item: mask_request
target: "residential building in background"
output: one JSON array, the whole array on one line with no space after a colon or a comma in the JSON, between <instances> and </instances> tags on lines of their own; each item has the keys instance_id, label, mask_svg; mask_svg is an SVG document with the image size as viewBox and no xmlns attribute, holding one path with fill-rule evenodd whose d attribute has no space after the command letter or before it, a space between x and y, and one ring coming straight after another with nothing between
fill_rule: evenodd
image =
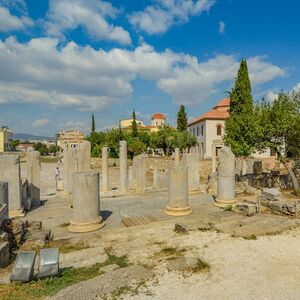
<instances>
[{"instance_id":1,"label":"residential building in background","mask_svg":"<svg viewBox=\"0 0 300 300\"><path fill-rule=\"evenodd\" d=\"M138 130L145 131L154 132L158 131L160 127L166 124L166 118L164 114L160 113L156 113L151 116L151 125L146 125L142 122L144 121L136 120ZM133 128L132 127L133 118L129 119L120 120L119 123L122 130L129 131Z\"/></svg>"},{"instance_id":2,"label":"residential building in background","mask_svg":"<svg viewBox=\"0 0 300 300\"><path fill-rule=\"evenodd\" d=\"M57 134L57 144L62 150L67 149L75 149L79 147L79 145L83 143L85 137L83 132L76 130L68 130L66 131L59 131Z\"/></svg>"},{"instance_id":3,"label":"residential building in background","mask_svg":"<svg viewBox=\"0 0 300 300\"><path fill-rule=\"evenodd\" d=\"M128 118L130 119L124 119L119 121L119 125L121 129L127 128L131 126L133 121L133 118ZM140 127L145 127L144 123L142 122L144 121L136 120L137 126Z\"/></svg>"},{"instance_id":4,"label":"residential building in background","mask_svg":"<svg viewBox=\"0 0 300 300\"><path fill-rule=\"evenodd\" d=\"M12 138L13 134L11 129L6 126L2 126L0 129L0 153L3 153L7 151L11 151L12 149Z\"/></svg>"},{"instance_id":5,"label":"residential building in background","mask_svg":"<svg viewBox=\"0 0 300 300\"><path fill-rule=\"evenodd\" d=\"M27 144L26 142L24 143L23 142L19 143L16 147L17 152L18 151L25 152L29 152L34 150L34 143L28 142Z\"/></svg>"}]
</instances>

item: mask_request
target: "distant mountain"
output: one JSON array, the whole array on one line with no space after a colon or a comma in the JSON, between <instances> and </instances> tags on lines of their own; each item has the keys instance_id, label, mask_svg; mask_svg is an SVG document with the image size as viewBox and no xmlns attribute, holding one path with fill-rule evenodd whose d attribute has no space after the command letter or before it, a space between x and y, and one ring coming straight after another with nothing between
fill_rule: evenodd
<instances>
[{"instance_id":1,"label":"distant mountain","mask_svg":"<svg viewBox=\"0 0 300 300\"><path fill-rule=\"evenodd\" d=\"M15 133L13 134L13 138L14 140L31 141L45 141L43 140L51 141L55 141L55 138L53 137L40 136L28 134L22 133Z\"/></svg>"}]
</instances>

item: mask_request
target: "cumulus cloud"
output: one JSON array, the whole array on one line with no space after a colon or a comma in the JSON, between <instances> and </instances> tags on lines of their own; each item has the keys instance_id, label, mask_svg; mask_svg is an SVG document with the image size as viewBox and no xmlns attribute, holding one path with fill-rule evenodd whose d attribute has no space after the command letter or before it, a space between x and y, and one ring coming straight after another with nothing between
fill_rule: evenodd
<instances>
[{"instance_id":1,"label":"cumulus cloud","mask_svg":"<svg viewBox=\"0 0 300 300\"><path fill-rule=\"evenodd\" d=\"M49 124L49 120L45 118L41 119L39 119L35 120L32 124L32 126L37 127L43 127Z\"/></svg>"},{"instance_id":2,"label":"cumulus cloud","mask_svg":"<svg viewBox=\"0 0 300 300\"><path fill-rule=\"evenodd\" d=\"M190 17L200 15L202 12L207 11L212 7L215 1L213 0L156 0L153 5L149 5L142 11L135 12L129 16L129 22L133 25L138 29L152 35L152 34L165 33L169 28L175 24L188 22Z\"/></svg>"},{"instance_id":3,"label":"cumulus cloud","mask_svg":"<svg viewBox=\"0 0 300 300\"><path fill-rule=\"evenodd\" d=\"M54 36L62 39L67 31L77 29L75 28L82 27L87 32L90 37L96 40L109 40L116 41L122 44L131 44L131 39L129 33L120 26L114 26L108 23L107 18L113 18L117 15L118 11L108 2L97 0L91 0L87 1L81 0L50 0L49 5L49 10L47 20L45 24L46 31L49 36Z\"/></svg>"},{"instance_id":4,"label":"cumulus cloud","mask_svg":"<svg viewBox=\"0 0 300 300\"><path fill-rule=\"evenodd\" d=\"M300 81L293 89L293 91L298 92L300 92Z\"/></svg>"},{"instance_id":5,"label":"cumulus cloud","mask_svg":"<svg viewBox=\"0 0 300 300\"><path fill-rule=\"evenodd\" d=\"M0 32L6 32L11 31L20 30L33 25L33 21L27 16L21 16L19 17L11 14L8 8L4 7L5 6L0 6Z\"/></svg>"},{"instance_id":6,"label":"cumulus cloud","mask_svg":"<svg viewBox=\"0 0 300 300\"><path fill-rule=\"evenodd\" d=\"M219 23L219 32L220 34L224 34L225 33L225 29L226 25L225 22L221 21Z\"/></svg>"},{"instance_id":7,"label":"cumulus cloud","mask_svg":"<svg viewBox=\"0 0 300 300\"><path fill-rule=\"evenodd\" d=\"M26 43L19 43L15 38L11 37L4 41L0 41L0 65L6 72L0 72L0 103L13 103L22 102L34 104L39 103L56 107L68 106L80 110L103 110L108 106L128 100L133 91L132 82L137 77L155 82L159 88L171 96L176 103L193 104L198 104L205 101L220 88L219 84L232 82L239 66L239 59L232 55L218 55L206 61L199 61L196 57L167 50L158 53L151 45L144 44L132 50L115 48L108 51L96 50L89 46L79 46L72 41L62 47L58 47L58 40L51 38L41 38L33 39ZM264 56L248 58L248 63L253 85L258 85L284 74L284 70L266 61Z\"/></svg>"}]
</instances>

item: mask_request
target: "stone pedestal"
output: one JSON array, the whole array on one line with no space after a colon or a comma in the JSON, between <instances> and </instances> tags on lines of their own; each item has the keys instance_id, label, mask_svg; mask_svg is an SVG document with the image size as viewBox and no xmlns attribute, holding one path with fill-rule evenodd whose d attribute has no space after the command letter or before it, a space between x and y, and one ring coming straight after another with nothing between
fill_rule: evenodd
<instances>
[{"instance_id":1,"label":"stone pedestal","mask_svg":"<svg viewBox=\"0 0 300 300\"><path fill-rule=\"evenodd\" d=\"M180 150L179 148L175 148L174 159L174 166L179 166L180 164Z\"/></svg>"},{"instance_id":2,"label":"stone pedestal","mask_svg":"<svg viewBox=\"0 0 300 300\"><path fill-rule=\"evenodd\" d=\"M103 147L102 150L102 157L101 161L102 167L102 183L101 188L103 192L105 192L109 191L109 185L108 168L108 147Z\"/></svg>"},{"instance_id":3,"label":"stone pedestal","mask_svg":"<svg viewBox=\"0 0 300 300\"><path fill-rule=\"evenodd\" d=\"M125 141L120 141L119 155L120 165L120 178L119 191L122 192L126 192L127 190L127 142Z\"/></svg>"},{"instance_id":4,"label":"stone pedestal","mask_svg":"<svg viewBox=\"0 0 300 300\"><path fill-rule=\"evenodd\" d=\"M73 217L68 228L69 232L87 232L97 230L104 226L102 222L101 224L102 218L100 215L99 182L99 173L91 172L80 172L74 174L73 197Z\"/></svg>"},{"instance_id":5,"label":"stone pedestal","mask_svg":"<svg viewBox=\"0 0 300 300\"><path fill-rule=\"evenodd\" d=\"M199 190L200 186L200 158L199 154L194 153L190 153L188 154L184 154L182 160L182 164L188 168L188 184L189 190L193 191L194 190Z\"/></svg>"},{"instance_id":6,"label":"stone pedestal","mask_svg":"<svg viewBox=\"0 0 300 300\"><path fill-rule=\"evenodd\" d=\"M169 181L168 200L168 204L165 211L166 214L174 216L181 216L188 215L192 213L192 211L189 205L188 198L188 168L183 166L179 167L169 167Z\"/></svg>"},{"instance_id":7,"label":"stone pedestal","mask_svg":"<svg viewBox=\"0 0 300 300\"><path fill-rule=\"evenodd\" d=\"M8 199L9 213L11 217L23 216L22 191L22 186L20 168L20 159L18 155L2 155L0 158L0 181L8 181Z\"/></svg>"},{"instance_id":8,"label":"stone pedestal","mask_svg":"<svg viewBox=\"0 0 300 300\"><path fill-rule=\"evenodd\" d=\"M224 207L236 204L235 195L235 157L230 148L224 146L223 148L219 150L219 163L217 171L218 176L217 181L217 197L215 202L215 206Z\"/></svg>"},{"instance_id":9,"label":"stone pedestal","mask_svg":"<svg viewBox=\"0 0 300 300\"><path fill-rule=\"evenodd\" d=\"M40 155L38 151L34 151L30 152L27 152L27 172L26 176L28 181L30 193L30 196L32 205L39 204L40 204Z\"/></svg>"}]
</instances>

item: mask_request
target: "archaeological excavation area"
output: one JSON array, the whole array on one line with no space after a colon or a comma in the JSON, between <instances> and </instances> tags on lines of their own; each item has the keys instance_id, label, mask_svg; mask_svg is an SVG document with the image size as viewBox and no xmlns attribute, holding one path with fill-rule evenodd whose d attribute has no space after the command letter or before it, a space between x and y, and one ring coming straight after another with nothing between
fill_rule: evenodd
<instances>
[{"instance_id":1,"label":"archaeological excavation area","mask_svg":"<svg viewBox=\"0 0 300 300\"><path fill-rule=\"evenodd\" d=\"M300 277L300 197L292 193L292 181L282 165L257 159L237 159L229 148L224 146L212 160L200 160L200 154L194 150L181 152L177 148L171 156L141 154L129 160L126 141L119 142L119 159L109 158L109 147L103 147L101 158L91 158L91 142L85 141L76 149L65 149L58 161L44 163L38 152L33 151L21 156L17 153L0 155L0 299L206 299L297 299L300 291L299 283ZM300 170L295 170L296 177L300 175Z\"/></svg>"}]
</instances>

